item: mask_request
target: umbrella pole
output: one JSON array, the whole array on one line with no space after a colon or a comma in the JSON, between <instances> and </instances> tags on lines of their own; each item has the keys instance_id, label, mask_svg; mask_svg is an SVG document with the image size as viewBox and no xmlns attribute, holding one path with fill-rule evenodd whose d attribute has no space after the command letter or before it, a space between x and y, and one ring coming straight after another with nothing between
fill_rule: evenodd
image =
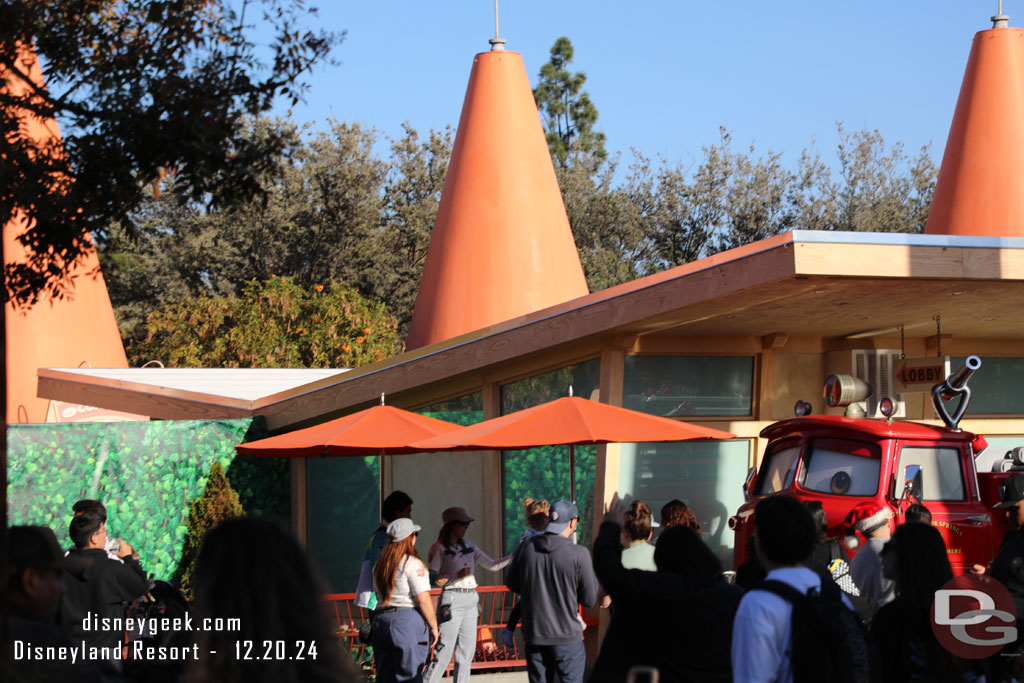
<instances>
[{"instance_id":1,"label":"umbrella pole","mask_svg":"<svg viewBox=\"0 0 1024 683\"><path fill-rule=\"evenodd\" d=\"M379 500L378 511L382 505L385 498L385 487L384 470L385 452L382 448L379 455Z\"/></svg>"},{"instance_id":2,"label":"umbrella pole","mask_svg":"<svg viewBox=\"0 0 1024 683\"><path fill-rule=\"evenodd\" d=\"M575 466L574 445L569 444L569 457L570 479L570 488L569 495L571 501L575 502L576 498Z\"/></svg>"}]
</instances>

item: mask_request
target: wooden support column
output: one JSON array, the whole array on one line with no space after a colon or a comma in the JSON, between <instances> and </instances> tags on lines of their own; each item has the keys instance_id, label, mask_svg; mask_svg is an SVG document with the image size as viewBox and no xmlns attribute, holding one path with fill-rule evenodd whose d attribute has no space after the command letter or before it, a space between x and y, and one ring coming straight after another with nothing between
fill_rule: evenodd
<instances>
[{"instance_id":1,"label":"wooden support column","mask_svg":"<svg viewBox=\"0 0 1024 683\"><path fill-rule=\"evenodd\" d=\"M484 475L483 479L484 501L483 519L479 521L483 527L483 548L490 553L496 553L494 557L503 556L503 526L504 500L502 488L502 462L500 450L483 451L484 465ZM500 416L501 412L500 397L500 386L489 376L485 376L482 381L483 411L485 420ZM497 585L503 583L503 574L499 572L480 572L477 579L484 585Z\"/></svg>"},{"instance_id":2,"label":"wooden support column","mask_svg":"<svg viewBox=\"0 0 1024 683\"><path fill-rule=\"evenodd\" d=\"M290 458L290 463L291 497L291 527L294 534L304 548L307 544L307 499L306 458Z\"/></svg>"},{"instance_id":3,"label":"wooden support column","mask_svg":"<svg viewBox=\"0 0 1024 683\"><path fill-rule=\"evenodd\" d=\"M633 346L636 339L634 334L627 339L615 339L602 349L600 360L600 379L599 398L600 402L621 407L623 398L623 381L625 349ZM593 536L596 537L605 506L618 491L620 444L615 444L598 445L596 459L595 478Z\"/></svg>"},{"instance_id":4,"label":"wooden support column","mask_svg":"<svg viewBox=\"0 0 1024 683\"><path fill-rule=\"evenodd\" d=\"M600 379L599 396L600 402L621 407L623 400L624 361L626 350L634 348L637 342L636 334L613 338L602 349L600 359ZM617 444L604 444L597 447L595 474L592 535L596 538L607 504L617 492L619 484L621 446ZM588 611L592 617L596 614L599 620L598 637L595 650L600 647L608 627L610 616L607 610L603 610L595 606Z\"/></svg>"}]
</instances>

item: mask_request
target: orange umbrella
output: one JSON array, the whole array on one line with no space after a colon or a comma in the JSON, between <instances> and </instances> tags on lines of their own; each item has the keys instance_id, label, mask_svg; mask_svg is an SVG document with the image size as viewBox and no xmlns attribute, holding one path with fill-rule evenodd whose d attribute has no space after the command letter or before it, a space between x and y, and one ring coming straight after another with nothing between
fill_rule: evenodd
<instances>
[{"instance_id":1,"label":"orange umbrella","mask_svg":"<svg viewBox=\"0 0 1024 683\"><path fill-rule=\"evenodd\" d=\"M410 446L422 451L502 449L512 450L551 445L569 445L570 495L575 495L574 445L628 442L654 442L734 438L734 434L576 397L570 396L469 426L458 431L414 442Z\"/></svg>"},{"instance_id":2,"label":"orange umbrella","mask_svg":"<svg viewBox=\"0 0 1024 683\"><path fill-rule=\"evenodd\" d=\"M325 423L256 441L237 445L235 450L239 456L268 457L352 456L379 455L383 466L383 457L387 454L417 453L422 450L408 446L411 442L462 429L462 426L393 407L384 405L384 397L382 393L381 404ZM382 471L380 478L380 497L384 501L384 480Z\"/></svg>"},{"instance_id":3,"label":"orange umbrella","mask_svg":"<svg viewBox=\"0 0 1024 683\"><path fill-rule=\"evenodd\" d=\"M412 442L462 429L462 426L382 404L325 423L256 441L237 445L237 455L262 457L355 456L415 453L423 449L409 447Z\"/></svg>"}]
</instances>

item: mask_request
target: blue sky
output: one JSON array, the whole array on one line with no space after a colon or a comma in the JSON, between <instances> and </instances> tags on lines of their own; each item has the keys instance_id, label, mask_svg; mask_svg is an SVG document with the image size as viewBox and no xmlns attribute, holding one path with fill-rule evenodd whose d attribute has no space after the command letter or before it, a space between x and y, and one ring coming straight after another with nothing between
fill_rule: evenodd
<instances>
[{"instance_id":1,"label":"blue sky","mask_svg":"<svg viewBox=\"0 0 1024 683\"><path fill-rule=\"evenodd\" d=\"M902 141L910 152L929 142L937 163L942 153L974 33L990 28L997 0L897 0L748 2L527 0L501 0L500 28L508 49L521 52L532 84L558 36L568 36L576 49L572 68L587 73L586 87L599 111L598 128L606 133L610 150L638 149L645 154L688 163L699 157L702 146L718 142L720 125L730 129L737 150L755 142L759 150L775 149L792 165L802 149L813 144L830 161L836 142L835 121L845 121L847 130L878 129L888 142ZM317 68L307 100L290 111L291 119L321 128L329 117L371 126L394 137L405 120L421 131L457 124L474 53L486 51L494 30L493 0L373 1L326 0L320 4L319 25L348 34L334 54L339 64ZM1024 23L1024 6L1014 19L1015 2L1006 2L1011 27Z\"/></svg>"}]
</instances>

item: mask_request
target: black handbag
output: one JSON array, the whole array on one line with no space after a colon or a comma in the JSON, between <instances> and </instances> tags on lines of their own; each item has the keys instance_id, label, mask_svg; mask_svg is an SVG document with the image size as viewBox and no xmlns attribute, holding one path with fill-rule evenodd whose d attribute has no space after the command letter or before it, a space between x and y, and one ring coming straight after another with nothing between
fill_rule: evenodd
<instances>
[{"instance_id":1,"label":"black handbag","mask_svg":"<svg viewBox=\"0 0 1024 683\"><path fill-rule=\"evenodd\" d=\"M363 644L370 644L372 636L372 623L373 613L371 612L359 626L358 629L358 641Z\"/></svg>"},{"instance_id":2,"label":"black handbag","mask_svg":"<svg viewBox=\"0 0 1024 683\"><path fill-rule=\"evenodd\" d=\"M441 604L444 594L444 588L439 597L436 618L438 624L446 623L452 619L451 606L450 604Z\"/></svg>"},{"instance_id":3,"label":"black handbag","mask_svg":"<svg viewBox=\"0 0 1024 683\"><path fill-rule=\"evenodd\" d=\"M437 613L437 620L438 624L442 624L450 621L452 617L450 604L439 605Z\"/></svg>"}]
</instances>

